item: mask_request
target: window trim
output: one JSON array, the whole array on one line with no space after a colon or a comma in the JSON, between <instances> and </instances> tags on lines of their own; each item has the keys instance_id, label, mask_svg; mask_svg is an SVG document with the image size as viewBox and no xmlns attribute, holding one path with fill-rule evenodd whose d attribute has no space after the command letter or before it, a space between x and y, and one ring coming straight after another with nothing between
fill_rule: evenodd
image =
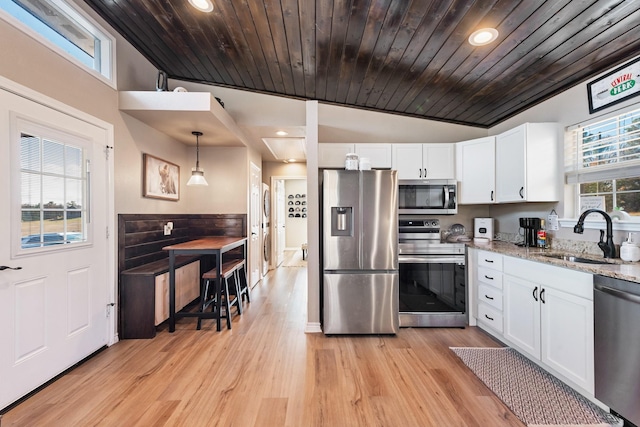
<instances>
[{"instance_id":1,"label":"window trim","mask_svg":"<svg viewBox=\"0 0 640 427\"><path fill-rule=\"evenodd\" d=\"M20 140L20 134L25 131L39 131L35 133L47 133L49 137L60 139L71 139L72 143L80 147L86 154L86 158L93 158L93 149L91 141L58 128L53 125L26 115L10 112L10 134L9 139L11 158L11 173L12 179L10 184L11 202L10 228L12 229L10 247L13 258L17 259L24 256L29 256L55 252L72 250L93 245L93 224L87 220L85 224L85 241L70 244L42 246L43 247L22 248L21 241L21 195ZM14 210L18 206L18 213Z\"/></svg>"},{"instance_id":2,"label":"window trim","mask_svg":"<svg viewBox=\"0 0 640 427\"><path fill-rule=\"evenodd\" d=\"M637 172L640 166L638 161L632 161L625 165L615 168L595 168L582 172L576 170L568 172L565 158L564 174L565 186L570 191L565 191L566 195L572 194L571 202L565 204L565 207L572 211L572 215L576 214L580 205L580 183L579 176L588 174L599 180L611 179L611 172L615 170L616 174L615 178L626 178L638 176ZM566 157L567 145L567 139L572 138L572 134L580 128L586 127L594 124L600 122L635 111L640 109L640 103L635 102L624 107L589 119L583 122L572 125L565 128L565 147L564 152ZM636 232L640 232L640 217L634 217L632 221L615 219L612 223L614 231ZM599 220L587 220L584 224L584 229L604 229L606 223L604 219ZM561 228L572 228L579 221L577 216L574 218L563 218L558 221ZM572 175L570 179L568 175Z\"/></svg>"},{"instance_id":3,"label":"window trim","mask_svg":"<svg viewBox=\"0 0 640 427\"><path fill-rule=\"evenodd\" d=\"M615 231L636 232L640 232L640 222L630 221L622 221L614 220L612 223L614 232ZM584 223L584 229L598 229L600 230L606 228L606 223L604 219L602 220L586 220ZM559 220L559 224L561 228L572 228L578 223L578 218L564 218Z\"/></svg>"},{"instance_id":4,"label":"window trim","mask_svg":"<svg viewBox=\"0 0 640 427\"><path fill-rule=\"evenodd\" d=\"M107 61L109 65L108 71L110 76L105 75L101 72L88 66L68 53L60 47L33 29L2 9L0 9L0 18L51 50L52 51L104 83L117 90L116 41L115 37L107 31L75 3L71 0L51 0L66 13L70 14L80 24L95 36L110 43L108 49L101 48L101 60L102 65Z\"/></svg>"}]
</instances>

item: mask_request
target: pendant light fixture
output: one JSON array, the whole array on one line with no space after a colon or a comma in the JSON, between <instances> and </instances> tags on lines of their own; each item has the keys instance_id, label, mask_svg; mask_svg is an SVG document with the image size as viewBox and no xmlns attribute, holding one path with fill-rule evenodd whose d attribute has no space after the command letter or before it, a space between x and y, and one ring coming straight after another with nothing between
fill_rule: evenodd
<instances>
[{"instance_id":1,"label":"pendant light fixture","mask_svg":"<svg viewBox=\"0 0 640 427\"><path fill-rule=\"evenodd\" d=\"M194 186L198 185L203 186L209 186L204 176L204 171L199 166L199 136L203 136L202 132L197 131L193 131L192 134L196 136L196 164L195 168L192 168L192 174L187 184L189 186Z\"/></svg>"}]
</instances>

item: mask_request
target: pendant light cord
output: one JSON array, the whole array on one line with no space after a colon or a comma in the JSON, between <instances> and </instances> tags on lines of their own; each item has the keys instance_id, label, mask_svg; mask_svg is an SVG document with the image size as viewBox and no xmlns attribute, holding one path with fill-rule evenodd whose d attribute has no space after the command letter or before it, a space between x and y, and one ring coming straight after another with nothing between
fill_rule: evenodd
<instances>
[{"instance_id":1,"label":"pendant light cord","mask_svg":"<svg viewBox=\"0 0 640 427\"><path fill-rule=\"evenodd\" d=\"M203 135L202 134L202 132L197 131L193 131L192 134L196 136L196 170L199 170L199 136Z\"/></svg>"}]
</instances>

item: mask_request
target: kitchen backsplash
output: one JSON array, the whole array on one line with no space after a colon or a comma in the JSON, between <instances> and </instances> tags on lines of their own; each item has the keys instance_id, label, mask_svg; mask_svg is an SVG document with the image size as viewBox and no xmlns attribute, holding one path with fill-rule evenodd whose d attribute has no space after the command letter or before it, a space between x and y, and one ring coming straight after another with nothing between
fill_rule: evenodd
<instances>
[{"instance_id":1,"label":"kitchen backsplash","mask_svg":"<svg viewBox=\"0 0 640 427\"><path fill-rule=\"evenodd\" d=\"M567 251L577 253L596 255L602 255L602 250L598 247L597 242L572 240L555 238L553 236L547 235L547 241L550 249L560 251ZM495 239L501 241L517 244L523 242L523 236L516 233L501 233L499 232L495 234Z\"/></svg>"}]
</instances>

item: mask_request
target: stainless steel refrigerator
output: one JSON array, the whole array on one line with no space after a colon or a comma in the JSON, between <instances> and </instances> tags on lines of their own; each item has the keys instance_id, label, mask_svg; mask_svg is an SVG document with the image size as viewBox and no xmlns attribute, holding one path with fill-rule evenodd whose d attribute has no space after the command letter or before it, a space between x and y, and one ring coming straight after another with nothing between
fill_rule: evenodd
<instances>
[{"instance_id":1,"label":"stainless steel refrigerator","mask_svg":"<svg viewBox=\"0 0 640 427\"><path fill-rule=\"evenodd\" d=\"M323 176L323 329L325 334L396 334L399 327L398 300L399 296L398 255L398 192L396 171L382 170L325 170Z\"/></svg>"}]
</instances>

